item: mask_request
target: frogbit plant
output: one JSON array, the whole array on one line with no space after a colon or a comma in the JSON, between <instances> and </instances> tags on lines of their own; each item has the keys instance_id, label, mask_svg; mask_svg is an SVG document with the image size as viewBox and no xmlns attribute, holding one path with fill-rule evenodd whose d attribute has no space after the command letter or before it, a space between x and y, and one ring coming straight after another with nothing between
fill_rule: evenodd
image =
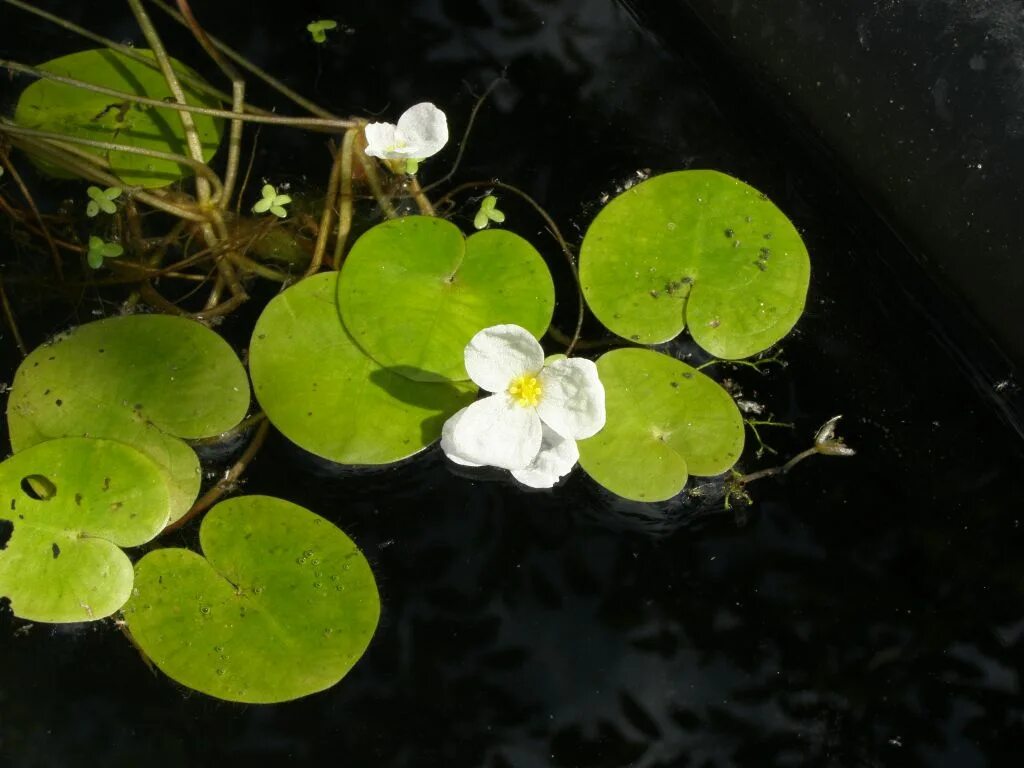
<instances>
[{"instance_id":1,"label":"frogbit plant","mask_svg":"<svg viewBox=\"0 0 1024 768\"><path fill-rule=\"evenodd\" d=\"M493 195L486 195L482 201L479 209L474 218L474 225L475 229L480 230L487 228L490 222L501 223L505 222L505 213L496 208L497 197Z\"/></svg>"},{"instance_id":2,"label":"frogbit plant","mask_svg":"<svg viewBox=\"0 0 1024 768\"><path fill-rule=\"evenodd\" d=\"M286 194L279 194L274 186L270 184L265 184L261 189L262 198L256 202L252 208L253 212L259 214L269 212L280 218L284 218L288 215L285 206L292 202L292 198Z\"/></svg>"},{"instance_id":3,"label":"frogbit plant","mask_svg":"<svg viewBox=\"0 0 1024 768\"><path fill-rule=\"evenodd\" d=\"M90 218L96 217L100 211L111 215L117 212L117 208L114 202L122 193L122 188L118 187L110 187L103 190L95 186L89 186L86 191L90 199L86 207L86 215Z\"/></svg>"},{"instance_id":4,"label":"frogbit plant","mask_svg":"<svg viewBox=\"0 0 1024 768\"><path fill-rule=\"evenodd\" d=\"M517 325L505 324L483 329L471 339L464 352L466 370L473 382L492 394L455 413L443 426L441 448L452 462L466 466L493 466L509 470L518 481L532 488L550 488L575 465L579 457L576 441L595 435L605 425L605 393L594 362L581 358L560 358L546 364L542 347L530 332Z\"/></svg>"},{"instance_id":5,"label":"frogbit plant","mask_svg":"<svg viewBox=\"0 0 1024 768\"><path fill-rule=\"evenodd\" d=\"M105 259L117 258L123 255L124 251L123 247L116 243L107 242L97 236L90 236L87 254L87 262L92 269L100 269Z\"/></svg>"},{"instance_id":6,"label":"frogbit plant","mask_svg":"<svg viewBox=\"0 0 1024 768\"><path fill-rule=\"evenodd\" d=\"M432 103L424 102L410 107L399 118L397 125L383 122L366 124L364 131L367 144L364 154L386 160L404 163L406 172L411 174L417 171L419 162L438 153L448 141L448 128L446 114Z\"/></svg>"},{"instance_id":7,"label":"frogbit plant","mask_svg":"<svg viewBox=\"0 0 1024 768\"><path fill-rule=\"evenodd\" d=\"M313 42L318 44L322 44L326 42L327 38L326 31L337 28L337 22L329 19L324 19L311 22L305 28L310 32Z\"/></svg>"}]
</instances>

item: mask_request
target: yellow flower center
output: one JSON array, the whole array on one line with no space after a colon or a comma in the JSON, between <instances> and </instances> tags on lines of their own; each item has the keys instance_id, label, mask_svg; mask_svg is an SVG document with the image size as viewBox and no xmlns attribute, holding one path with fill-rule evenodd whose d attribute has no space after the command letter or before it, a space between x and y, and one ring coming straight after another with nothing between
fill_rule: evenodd
<instances>
[{"instance_id":1,"label":"yellow flower center","mask_svg":"<svg viewBox=\"0 0 1024 768\"><path fill-rule=\"evenodd\" d=\"M539 403L542 393L540 382L537 377L531 374L525 374L513 380L509 386L508 392L518 404L523 407L530 407L535 406Z\"/></svg>"}]
</instances>

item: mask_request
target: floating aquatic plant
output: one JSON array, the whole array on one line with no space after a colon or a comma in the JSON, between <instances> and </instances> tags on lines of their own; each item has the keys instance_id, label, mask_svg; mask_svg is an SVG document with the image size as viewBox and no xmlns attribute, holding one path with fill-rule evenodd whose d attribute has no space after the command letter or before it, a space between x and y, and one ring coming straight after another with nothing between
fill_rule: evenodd
<instances>
[{"instance_id":1,"label":"floating aquatic plant","mask_svg":"<svg viewBox=\"0 0 1024 768\"><path fill-rule=\"evenodd\" d=\"M121 195L123 190L119 187L109 187L105 189L90 185L87 189L87 194L90 199L86 207L86 215L91 218L96 217L100 211L111 215L116 213L117 207L114 201Z\"/></svg>"},{"instance_id":2,"label":"floating aquatic plant","mask_svg":"<svg viewBox=\"0 0 1024 768\"><path fill-rule=\"evenodd\" d=\"M478 230L486 229L490 222L501 223L505 222L505 214L496 207L497 201L497 197L493 195L487 195L481 202L479 209L474 218L474 228Z\"/></svg>"},{"instance_id":3,"label":"floating aquatic plant","mask_svg":"<svg viewBox=\"0 0 1024 768\"><path fill-rule=\"evenodd\" d=\"M101 238L96 236L90 236L88 244L87 258L87 262L91 268L96 269L101 268L105 259L117 258L123 255L124 251L123 247L117 243L107 242Z\"/></svg>"},{"instance_id":4,"label":"floating aquatic plant","mask_svg":"<svg viewBox=\"0 0 1024 768\"><path fill-rule=\"evenodd\" d=\"M248 104L239 76L221 53L210 54L233 83L232 94L221 93L167 54L139 2L129 0L150 49L87 50L33 67L4 61L6 69L40 78L19 97L14 122L0 119L0 131L46 172L89 179L87 217L114 213L113 235L149 263L125 263L142 274L131 299L211 325L248 299L251 280L260 276L289 286L263 307L248 346L249 371L260 407L258 436L272 426L317 457L347 465L383 465L407 459L436 443L455 464L502 467L527 487L551 488L578 463L595 482L623 498L645 502L668 500L682 491L690 475L723 476L727 504L753 480L787 471L807 455L851 455L830 421L816 435L815 446L779 468L742 475L733 470L744 448L744 421L732 396L708 376L666 353L637 347L669 341L684 330L717 359L738 359L757 354L786 336L802 313L809 280L809 256L795 227L767 197L739 180L714 171L682 171L654 177L625 191L596 215L578 256L541 205L510 185L493 180L468 183L433 201L413 173L448 143L448 117L431 102L413 105L394 124L336 117L269 77L265 81L313 116L284 116ZM238 427L250 404L247 375L234 351L206 325L173 315L136 315L88 323L31 352L17 372L7 411L14 455L0 466L0 518L12 535L0 545L0 595L10 597L15 615L40 621L82 621L111 615L121 608L131 637L156 666L180 683L223 699L254 703L285 701L319 691L339 681L366 649L380 616L379 598L369 565L354 543L329 521L281 499L238 497L213 507L198 529L202 552L156 547L132 566L125 551L205 512L217 495L199 499L201 463L187 440L213 440ZM321 216L288 216L291 196L266 183L250 212L287 219L275 224L241 214L248 175L240 172L243 127L251 121L335 132ZM556 295L550 267L535 245L504 228L495 188L518 194L538 212L578 281L576 330L567 340L552 324ZM545 354L539 340L547 333L573 353L584 325L584 300L600 323L623 340L596 360ZM211 287L200 309L158 294L158 280L194 280ZM446 217L466 188L484 191L468 237ZM124 253L120 244L92 235L85 259L94 270ZM149 232L140 205L177 217L170 234ZM263 440L257 436L213 490L236 480ZM231 129L222 177L209 166L227 119ZM373 198L385 222L359 222L353 201ZM323 44L338 22L321 18L306 25L314 43ZM62 253L37 210L31 218L42 230L60 274ZM195 174L194 198L180 185L161 190L189 174ZM210 43L194 18L182 20L206 48ZM182 257L172 267L161 259L180 248ZM119 212L120 184L133 187Z\"/></svg>"},{"instance_id":5,"label":"floating aquatic plant","mask_svg":"<svg viewBox=\"0 0 1024 768\"><path fill-rule=\"evenodd\" d=\"M323 19L310 22L305 29L310 32L313 42L323 45L327 40L327 31L337 28L337 21L328 19Z\"/></svg>"},{"instance_id":6,"label":"floating aquatic plant","mask_svg":"<svg viewBox=\"0 0 1024 768\"><path fill-rule=\"evenodd\" d=\"M284 194L279 194L274 186L270 184L265 184L261 190L262 197L252 207L252 212L259 214L269 212L280 218L284 218L288 215L285 206L292 202L291 196Z\"/></svg>"}]
</instances>

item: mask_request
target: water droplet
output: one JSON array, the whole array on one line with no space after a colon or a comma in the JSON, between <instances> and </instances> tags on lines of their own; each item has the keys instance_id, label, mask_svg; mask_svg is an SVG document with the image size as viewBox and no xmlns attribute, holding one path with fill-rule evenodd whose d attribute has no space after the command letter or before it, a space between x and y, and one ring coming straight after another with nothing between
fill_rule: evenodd
<instances>
[{"instance_id":1,"label":"water droplet","mask_svg":"<svg viewBox=\"0 0 1024 768\"><path fill-rule=\"evenodd\" d=\"M318 559L313 559L310 563L314 566L316 566L320 564L320 560Z\"/></svg>"},{"instance_id":2,"label":"water droplet","mask_svg":"<svg viewBox=\"0 0 1024 768\"><path fill-rule=\"evenodd\" d=\"M137 597L140 593L139 589L136 586L132 591L132 595Z\"/></svg>"},{"instance_id":3,"label":"water droplet","mask_svg":"<svg viewBox=\"0 0 1024 768\"><path fill-rule=\"evenodd\" d=\"M264 588L260 585L258 585L253 588L254 593L258 594L262 592Z\"/></svg>"},{"instance_id":4,"label":"water droplet","mask_svg":"<svg viewBox=\"0 0 1024 768\"><path fill-rule=\"evenodd\" d=\"M311 557L314 553L314 551L312 550L307 550L303 553L303 557L307 558Z\"/></svg>"},{"instance_id":5,"label":"water droplet","mask_svg":"<svg viewBox=\"0 0 1024 768\"><path fill-rule=\"evenodd\" d=\"M224 674L224 670L219 668L217 669L216 670L216 674L219 676L223 676Z\"/></svg>"},{"instance_id":6,"label":"water droplet","mask_svg":"<svg viewBox=\"0 0 1024 768\"><path fill-rule=\"evenodd\" d=\"M322 583L320 582L314 582L313 585L314 589L318 589L322 588Z\"/></svg>"},{"instance_id":7,"label":"water droplet","mask_svg":"<svg viewBox=\"0 0 1024 768\"><path fill-rule=\"evenodd\" d=\"M300 565L304 565L306 563L306 559L305 557L301 557L296 559L296 563Z\"/></svg>"},{"instance_id":8,"label":"water droplet","mask_svg":"<svg viewBox=\"0 0 1024 768\"><path fill-rule=\"evenodd\" d=\"M676 223L674 222L668 222L667 225L667 229L670 231L674 231L677 227Z\"/></svg>"},{"instance_id":9,"label":"water droplet","mask_svg":"<svg viewBox=\"0 0 1024 768\"><path fill-rule=\"evenodd\" d=\"M209 615L211 611L210 607L205 605L201 605L199 609L201 614L205 615Z\"/></svg>"},{"instance_id":10,"label":"water droplet","mask_svg":"<svg viewBox=\"0 0 1024 768\"><path fill-rule=\"evenodd\" d=\"M223 647L219 645L215 646L214 647L214 651L219 654L223 652Z\"/></svg>"}]
</instances>

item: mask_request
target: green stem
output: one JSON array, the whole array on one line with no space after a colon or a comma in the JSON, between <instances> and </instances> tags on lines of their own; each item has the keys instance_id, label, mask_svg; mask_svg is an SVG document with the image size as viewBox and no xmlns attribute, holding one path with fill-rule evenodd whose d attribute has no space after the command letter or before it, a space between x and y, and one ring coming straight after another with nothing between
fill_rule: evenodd
<instances>
[{"instance_id":1,"label":"green stem","mask_svg":"<svg viewBox=\"0 0 1024 768\"><path fill-rule=\"evenodd\" d=\"M63 281L63 269L60 254L56 244L28 188L17 169L10 161L8 150L4 149L0 154L0 167L5 168L15 183L37 222L40 230L50 250L55 272L59 280Z\"/></svg>"},{"instance_id":2,"label":"green stem","mask_svg":"<svg viewBox=\"0 0 1024 768\"><path fill-rule=\"evenodd\" d=\"M156 61L133 48L92 32L69 21L20 0L2 0L3 2L44 19L66 30L106 47L150 68L157 69ZM230 101L230 97L225 93L213 87L197 76L182 73L181 77L194 89L212 96L222 101Z\"/></svg>"},{"instance_id":3,"label":"green stem","mask_svg":"<svg viewBox=\"0 0 1024 768\"><path fill-rule=\"evenodd\" d=\"M257 77L299 106L329 122L341 122L338 117L290 89L286 85L252 63L228 46L213 36L209 38L212 45L219 51L241 67ZM161 0L149 0L156 6L181 24L186 24L185 19L171 7Z\"/></svg>"},{"instance_id":4,"label":"green stem","mask_svg":"<svg viewBox=\"0 0 1024 768\"><path fill-rule=\"evenodd\" d=\"M187 0L177 0L179 8L195 38L205 51L232 83L232 112L235 116L230 123L228 154L224 184L224 195L220 204L221 209L226 209L232 195L238 172L242 130L243 124L241 118L244 112L245 86L244 80L237 71L218 51L194 16Z\"/></svg>"},{"instance_id":5,"label":"green stem","mask_svg":"<svg viewBox=\"0 0 1024 768\"><path fill-rule=\"evenodd\" d=\"M177 77L163 43L140 0L126 0L158 64L167 86L178 105L187 105L184 91ZM179 117L185 133L189 155L198 163L204 163L202 144L192 114L188 111L179 111ZM208 179L202 176L197 176L196 181L197 196L201 205L205 208L210 206L211 189ZM210 245L214 242L211 231Z\"/></svg>"},{"instance_id":6,"label":"green stem","mask_svg":"<svg viewBox=\"0 0 1024 768\"><path fill-rule=\"evenodd\" d=\"M310 263L306 271L306 276L310 276L319 271L322 264L330 231L331 221L339 186L343 156L342 150L338 150L334 156L329 175L327 188L319 222L316 241Z\"/></svg>"},{"instance_id":7,"label":"green stem","mask_svg":"<svg viewBox=\"0 0 1024 768\"><path fill-rule=\"evenodd\" d=\"M120 186L124 183L115 176L103 170L101 158L81 151L75 152L73 147L60 145L56 142L28 140L24 137L20 139L14 139L15 145L27 153L41 154L63 169L75 175L90 181L107 186ZM183 219L196 222L205 222L207 218L191 209L181 206L157 193L134 189L131 193L135 199L155 208Z\"/></svg>"},{"instance_id":8,"label":"green stem","mask_svg":"<svg viewBox=\"0 0 1024 768\"><path fill-rule=\"evenodd\" d=\"M123 144L81 138L64 134L23 127L0 117L0 132L43 140L57 145L70 144L93 147L101 150L134 154L185 165L198 175L205 177L211 186L213 199L218 200L223 197L224 191L220 180L212 170L203 162L197 162L187 156Z\"/></svg>"},{"instance_id":9,"label":"green stem","mask_svg":"<svg viewBox=\"0 0 1024 768\"><path fill-rule=\"evenodd\" d=\"M102 94L122 101L185 113L205 115L230 120L235 120L254 123L304 128L311 130L334 132L351 127L355 122L351 120L280 116L265 114L254 114L199 106L186 103L164 101L98 85L66 76L48 72L34 67L10 60L0 59L0 66L11 71L57 82L85 90ZM225 101L233 101L233 97L225 96Z\"/></svg>"},{"instance_id":10,"label":"green stem","mask_svg":"<svg viewBox=\"0 0 1024 768\"><path fill-rule=\"evenodd\" d=\"M346 131L341 149L342 157L340 198L338 227L332 261L335 269L340 269L346 243L351 231L353 216L352 185L352 163L358 129L353 128Z\"/></svg>"}]
</instances>

